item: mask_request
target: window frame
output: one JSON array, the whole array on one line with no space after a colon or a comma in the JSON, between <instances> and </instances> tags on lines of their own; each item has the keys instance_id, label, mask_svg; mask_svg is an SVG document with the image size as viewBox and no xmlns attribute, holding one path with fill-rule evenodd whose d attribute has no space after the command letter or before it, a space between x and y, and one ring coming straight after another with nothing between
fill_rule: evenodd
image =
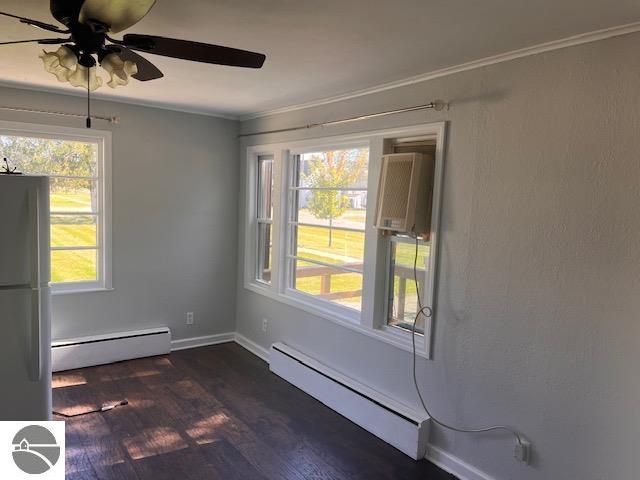
<instances>
[{"instance_id":1,"label":"window frame","mask_svg":"<svg viewBox=\"0 0 640 480\"><path fill-rule=\"evenodd\" d=\"M255 218L256 224L255 240L256 254L255 271L254 275L255 281L269 285L272 283L273 269L273 253L271 253L271 259L272 271L270 281L260 278L262 267L261 263L262 257L260 251L261 247L260 240L260 227L263 225L269 225L271 228L271 237L273 234L273 197L276 190L274 184L274 159L273 155L258 155L256 159L257 164L256 191L256 214ZM263 206L262 203L263 195L262 190L263 184L261 181L261 175L262 171L261 166L264 161L271 161L271 201L271 217L260 217L260 211Z\"/></svg>"},{"instance_id":2,"label":"window frame","mask_svg":"<svg viewBox=\"0 0 640 480\"><path fill-rule=\"evenodd\" d=\"M246 149L245 178L244 267L244 285L246 289L366 335L406 351L412 351L411 332L393 331L402 329L386 327L387 279L389 264L389 240L373 227L381 161L386 142L393 139L427 138L435 140L435 165L430 244L429 275L423 293L424 304L431 306L434 312L433 317L426 319L424 336L416 336L416 353L425 358L431 358L433 326L435 319L436 305L438 248L445 146L446 122L435 122L405 127L391 128L358 133L284 142L251 145L243 144ZM288 227L293 207L293 195L289 195L289 187L292 183L294 155L304 153L358 146L368 145L369 155L367 190L368 198L366 214L362 304L360 315L353 315L348 307L332 304L289 288L290 264L287 255L293 229ZM257 232L256 207L257 157L261 155L273 155L274 189L273 193L274 211L272 221L272 283L266 284L255 280L256 260L255 240Z\"/></svg>"},{"instance_id":3,"label":"window frame","mask_svg":"<svg viewBox=\"0 0 640 480\"><path fill-rule=\"evenodd\" d=\"M81 177L96 182L97 194L97 211L93 213L78 213L96 217L96 224L98 233L96 241L97 269L97 279L93 281L67 282L51 282L51 291L53 295L113 290L112 279L112 255L111 234L112 228L111 205L111 172L112 150L112 134L108 131L36 124L4 121L0 121L0 135L93 143L98 145L97 171L95 177ZM64 249L53 248L50 244L49 251L61 251ZM50 175L51 178L63 178L66 176Z\"/></svg>"},{"instance_id":4,"label":"window frame","mask_svg":"<svg viewBox=\"0 0 640 480\"><path fill-rule=\"evenodd\" d=\"M407 330L400 327L389 325L390 316L392 304L391 295L391 290L394 286L393 264L392 263L394 243L408 245L415 248L416 239L412 237L406 237L390 235L387 240L387 254L385 282L385 291L384 316L380 328L391 335L402 337L406 335ZM431 253L429 253L429 263L423 266L417 265L418 268L426 268L427 270L424 283L426 288L421 292L423 305L432 305L434 299L430 296L425 298L425 294L433 293L433 289L427 288L433 281L433 272L431 268ZM418 241L420 246L428 246L431 250L431 241L427 241L419 239ZM428 320L425 318L425 332L419 333L417 339L427 334L426 333ZM408 282L413 283L414 281L411 277Z\"/></svg>"},{"instance_id":5,"label":"window frame","mask_svg":"<svg viewBox=\"0 0 640 480\"><path fill-rule=\"evenodd\" d=\"M303 147L289 149L289 166L287 178L287 187L284 193L287 197L286 233L284 265L285 279L284 293L292 297L311 304L315 304L319 308L333 312L341 317L356 323L360 320L364 299L364 266L362 272L354 272L362 275L363 281L363 294L359 311L303 292L295 288L295 260L308 261L319 265L323 263L307 259L293 254L296 249L296 243L295 228L301 224L295 218L298 208L298 192L311 189L296 185L299 179L298 163L301 155L323 151L330 151L363 148L369 149L369 142L356 141L354 142L334 143L326 144L323 148ZM330 188L329 190L355 191L359 190L368 192L368 188ZM348 273L343 267L326 264ZM365 229L361 232L366 235L366 220ZM329 228L325 226L317 225L321 228Z\"/></svg>"}]
</instances>

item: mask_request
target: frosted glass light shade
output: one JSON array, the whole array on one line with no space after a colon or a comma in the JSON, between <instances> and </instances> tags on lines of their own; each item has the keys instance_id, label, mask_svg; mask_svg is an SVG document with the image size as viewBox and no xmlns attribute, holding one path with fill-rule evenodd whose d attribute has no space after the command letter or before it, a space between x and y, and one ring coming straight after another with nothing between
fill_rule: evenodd
<instances>
[{"instance_id":1,"label":"frosted glass light shade","mask_svg":"<svg viewBox=\"0 0 640 480\"><path fill-rule=\"evenodd\" d=\"M74 52L67 47L61 45L56 52L49 52L43 51L40 57L42 60L46 71L56 76L59 82L63 82L68 81L69 78L76 70L78 60Z\"/></svg>"},{"instance_id":2,"label":"frosted glass light shade","mask_svg":"<svg viewBox=\"0 0 640 480\"><path fill-rule=\"evenodd\" d=\"M69 83L73 86L87 88L87 84L91 92L102 86L103 79L97 75L97 70L96 66L88 68L78 63L75 70L68 78Z\"/></svg>"},{"instance_id":3,"label":"frosted glass light shade","mask_svg":"<svg viewBox=\"0 0 640 480\"><path fill-rule=\"evenodd\" d=\"M112 53L104 57L101 63L102 68L111 76L107 84L109 87L114 88L126 85L129 83L129 77L139 72L137 66L134 62L128 61L123 61L117 53Z\"/></svg>"}]
</instances>

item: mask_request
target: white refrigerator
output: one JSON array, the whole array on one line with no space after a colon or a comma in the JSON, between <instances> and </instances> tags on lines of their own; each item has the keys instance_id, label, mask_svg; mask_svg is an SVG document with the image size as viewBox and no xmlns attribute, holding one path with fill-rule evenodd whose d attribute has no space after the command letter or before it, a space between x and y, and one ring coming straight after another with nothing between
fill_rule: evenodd
<instances>
[{"instance_id":1,"label":"white refrigerator","mask_svg":"<svg viewBox=\"0 0 640 480\"><path fill-rule=\"evenodd\" d=\"M16 420L35 421L51 419L51 332L50 317L49 188L48 177L20 175L0 175L0 409L0 420Z\"/></svg>"}]
</instances>

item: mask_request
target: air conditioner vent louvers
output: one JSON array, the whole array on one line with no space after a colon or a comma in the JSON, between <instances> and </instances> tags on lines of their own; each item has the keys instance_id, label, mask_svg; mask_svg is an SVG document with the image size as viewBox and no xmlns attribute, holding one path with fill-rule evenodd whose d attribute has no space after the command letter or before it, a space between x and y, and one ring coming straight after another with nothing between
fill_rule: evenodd
<instances>
[{"instance_id":1,"label":"air conditioner vent louvers","mask_svg":"<svg viewBox=\"0 0 640 480\"><path fill-rule=\"evenodd\" d=\"M381 215L384 222L388 221L393 222L406 217L408 202L406 187L410 182L413 168L413 162L409 160L393 160L388 163L387 168L384 192L385 197L382 206Z\"/></svg>"},{"instance_id":2,"label":"air conditioner vent louvers","mask_svg":"<svg viewBox=\"0 0 640 480\"><path fill-rule=\"evenodd\" d=\"M430 154L413 152L391 154L383 156L379 186L376 219L376 227L380 229L395 232L411 232L417 234L428 235L430 229L431 209L431 194L433 187L434 157Z\"/></svg>"}]
</instances>

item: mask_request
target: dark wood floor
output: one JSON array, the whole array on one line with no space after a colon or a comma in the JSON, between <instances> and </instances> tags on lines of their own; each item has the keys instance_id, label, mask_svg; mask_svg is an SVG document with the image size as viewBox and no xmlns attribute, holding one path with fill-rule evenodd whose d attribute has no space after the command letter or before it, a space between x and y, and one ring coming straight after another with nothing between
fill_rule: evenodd
<instances>
[{"instance_id":1,"label":"dark wood floor","mask_svg":"<svg viewBox=\"0 0 640 480\"><path fill-rule=\"evenodd\" d=\"M367 479L408 479L437 480L454 478L426 461L415 462L401 453L271 373L265 363L237 345L228 344L176 352L169 355L65 372L54 375L54 409L68 414L82 411L127 398L131 404L105 413L77 417L67 421L67 479L237 479L248 480Z\"/></svg>"}]
</instances>

